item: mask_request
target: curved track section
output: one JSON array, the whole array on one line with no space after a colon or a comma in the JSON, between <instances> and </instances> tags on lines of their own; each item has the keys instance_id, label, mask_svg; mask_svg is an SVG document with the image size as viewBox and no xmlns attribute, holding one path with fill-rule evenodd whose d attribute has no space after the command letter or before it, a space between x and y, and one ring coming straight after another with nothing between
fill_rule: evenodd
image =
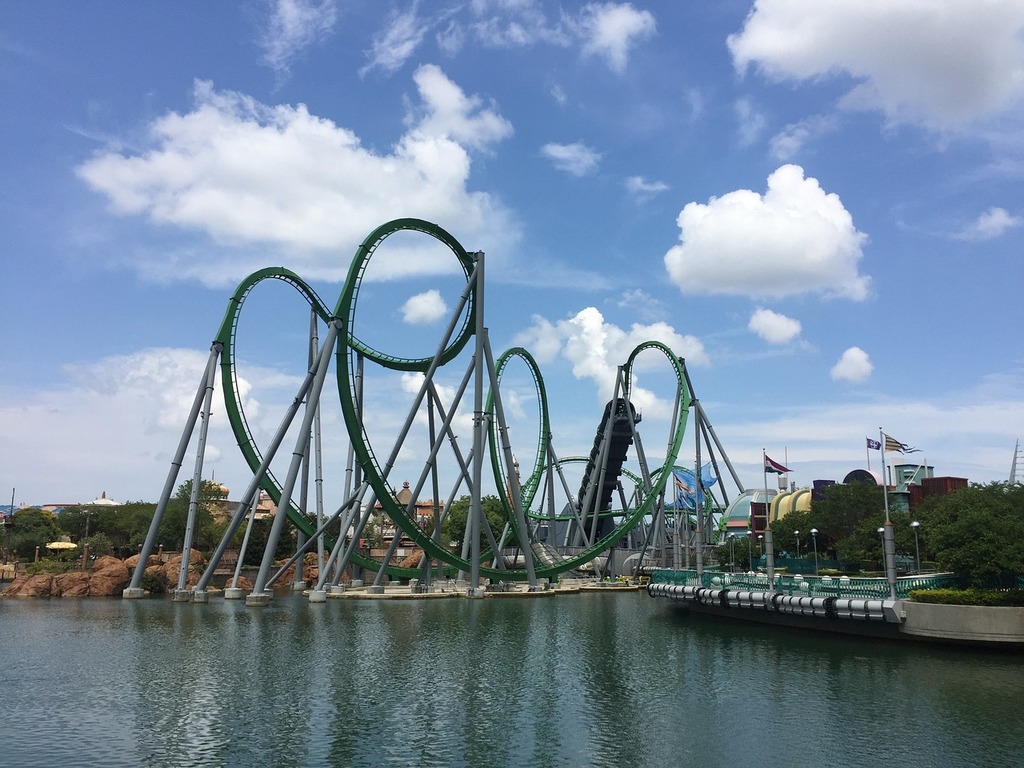
<instances>
[{"instance_id":1,"label":"curved track section","mask_svg":"<svg viewBox=\"0 0 1024 768\"><path fill-rule=\"evenodd\" d=\"M239 447L252 471L257 471L263 459L246 420L239 396L234 355L239 316L246 297L260 282L271 279L285 282L297 290L324 323L339 317L345 322L345 342L336 346L338 392L351 445L365 477L386 514L428 556L468 572L471 563L436 543L395 499L388 480L388 472L378 460L360 417L355 371L360 358L391 370L429 374L458 357L475 334L475 308L482 295L482 285L475 278L476 260L449 233L434 224L418 219L398 219L378 227L359 245L334 312L330 312L314 290L296 274L284 268L268 268L252 274L240 284L233 295L216 339L223 346L222 377L227 413ZM396 356L370 346L355 334L359 289L371 260L381 243L397 232L420 232L450 249L466 279L461 316L453 318L448 338L434 355L417 358ZM547 465L550 425L544 382L534 358L525 349L516 347L501 355L495 365L497 383L510 361L522 360L533 378L540 412L536 462L521 484L523 508L529 520L550 519L531 509ZM613 545L652 511L672 473L659 470L650 473L650 489L634 508L613 513L622 517L614 529L579 553L560 562L536 567L537 577L553 577L589 562ZM663 343L651 341L634 348L625 367L625 395L628 399L631 367L638 355L652 350L663 354L671 365L678 382L677 407L664 466L673 467L683 439L690 403L681 360ZM492 417L489 436L493 473L499 488L506 487L507 472L496 444L495 421ZM287 518L309 536L316 530L311 520L290 503ZM527 572L480 566L481 573L495 578L526 580ZM268 472L259 485L279 504L282 491L277 479ZM357 555L354 559L360 565L377 570L381 563ZM415 576L419 570L388 567L392 575ZM493 415L494 395L493 391L487 397L487 412ZM514 531L523 544L527 532ZM507 520L514 520L505 498Z\"/></svg>"}]
</instances>

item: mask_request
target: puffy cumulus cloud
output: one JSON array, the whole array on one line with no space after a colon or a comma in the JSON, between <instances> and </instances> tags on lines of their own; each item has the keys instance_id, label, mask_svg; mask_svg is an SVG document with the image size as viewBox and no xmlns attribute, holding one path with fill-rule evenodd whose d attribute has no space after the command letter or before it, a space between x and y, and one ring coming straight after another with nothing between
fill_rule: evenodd
<instances>
[{"instance_id":1,"label":"puffy cumulus cloud","mask_svg":"<svg viewBox=\"0 0 1024 768\"><path fill-rule=\"evenodd\" d=\"M831 379L839 381L859 382L868 378L873 370L873 366L867 353L859 347L854 346L844 351L837 363L830 370Z\"/></svg>"},{"instance_id":2,"label":"puffy cumulus cloud","mask_svg":"<svg viewBox=\"0 0 1024 768\"><path fill-rule=\"evenodd\" d=\"M835 193L826 193L815 178L805 178L802 167L785 164L769 176L765 195L748 190L737 190L703 203L689 202L676 219L681 232L681 244L670 249L663 258L670 278L683 293L729 294L776 298L814 292L862 301L868 294L869 279L857 273L866 236L855 228L851 216Z\"/></svg>"},{"instance_id":3,"label":"puffy cumulus cloud","mask_svg":"<svg viewBox=\"0 0 1024 768\"><path fill-rule=\"evenodd\" d=\"M583 54L603 57L614 72L623 72L627 67L630 50L639 40L653 36L656 31L656 22L654 16L648 11L639 11L630 3L592 3L584 7L580 20L580 26L584 35Z\"/></svg>"},{"instance_id":4,"label":"puffy cumulus cloud","mask_svg":"<svg viewBox=\"0 0 1024 768\"><path fill-rule=\"evenodd\" d=\"M415 72L414 79L423 100L423 108L407 116L407 122L417 134L438 137L450 137L461 144L481 150L512 135L513 129L511 123L492 109L482 108L482 99L468 96L435 65L424 65Z\"/></svg>"},{"instance_id":5,"label":"puffy cumulus cloud","mask_svg":"<svg viewBox=\"0 0 1024 768\"><path fill-rule=\"evenodd\" d=\"M885 2L852 3L835 0L807 4L798 0L757 0L741 31L727 38L736 68L742 72L753 65L772 80L815 80L844 73L859 82L841 101L846 107L880 109L892 120L921 123L938 128L955 126L998 113L1019 101L1024 85L1024 2L1020 0L980 0L968 3L957 0L889 0Z\"/></svg>"},{"instance_id":6,"label":"puffy cumulus cloud","mask_svg":"<svg viewBox=\"0 0 1024 768\"><path fill-rule=\"evenodd\" d=\"M516 336L512 344L526 347L540 364L551 361L560 356L571 363L573 375L578 379L589 379L595 384L597 396L607 398L613 390L618 367L626 362L629 356L638 345L647 341L660 341L690 364L703 366L709 362L703 345L696 337L679 334L668 323L634 324L627 330L607 322L601 312L593 307L587 307L573 316L553 323L540 316L534 316L530 327ZM661 413L667 412L668 405L659 401L648 391L636 386L633 391L634 402L641 407L650 407ZM640 372L665 363L658 355L652 355L637 358L634 372Z\"/></svg>"},{"instance_id":7,"label":"puffy cumulus cloud","mask_svg":"<svg viewBox=\"0 0 1024 768\"><path fill-rule=\"evenodd\" d=\"M401 310L403 321L408 324L429 324L437 322L447 314L448 308L440 293L435 288L411 297L402 305Z\"/></svg>"},{"instance_id":8,"label":"puffy cumulus cloud","mask_svg":"<svg viewBox=\"0 0 1024 768\"><path fill-rule=\"evenodd\" d=\"M335 0L275 0L267 24L260 40L265 62L281 76L286 75L291 61L304 50L325 38L332 32L337 19L337 8Z\"/></svg>"},{"instance_id":9,"label":"puffy cumulus cloud","mask_svg":"<svg viewBox=\"0 0 1024 768\"><path fill-rule=\"evenodd\" d=\"M1007 230L1021 226L1024 221L1020 216L1012 215L1003 208L999 207L991 207L968 226L956 234L957 239L975 241L989 240L1000 236Z\"/></svg>"},{"instance_id":10,"label":"puffy cumulus cloud","mask_svg":"<svg viewBox=\"0 0 1024 768\"><path fill-rule=\"evenodd\" d=\"M747 328L766 341L772 344L786 344L800 335L802 329L799 321L765 308L759 308L752 314Z\"/></svg>"},{"instance_id":11,"label":"puffy cumulus cloud","mask_svg":"<svg viewBox=\"0 0 1024 768\"><path fill-rule=\"evenodd\" d=\"M631 176L626 179L625 184L627 191L632 198L638 202L644 202L651 199L657 195L668 190L669 186L665 183L660 181L650 181L641 176Z\"/></svg>"},{"instance_id":12,"label":"puffy cumulus cloud","mask_svg":"<svg viewBox=\"0 0 1024 768\"><path fill-rule=\"evenodd\" d=\"M581 177L596 171L600 161L601 155L583 143L578 142L571 144L549 143L544 145L541 150L543 156L551 160L556 169Z\"/></svg>"},{"instance_id":13,"label":"puffy cumulus cloud","mask_svg":"<svg viewBox=\"0 0 1024 768\"><path fill-rule=\"evenodd\" d=\"M310 113L304 105L265 105L242 93L215 90L210 82L196 82L192 111L166 114L150 124L151 147L134 155L111 145L80 165L75 172L89 187L107 197L112 211L120 215L145 215L154 223L206 234L238 251L182 250L166 279L199 279L215 285L231 284L252 266L240 253L240 246L285 250L310 278L341 279L344 268L336 253L351 252L366 234L366 223L410 215L433 221L459 221L461 237L485 237L508 214L486 194L467 190L471 162L467 147L482 148L509 135L511 128L492 110L480 109L479 100L467 97L435 67L426 66L415 74L423 103L418 119L387 155L366 148L352 131ZM137 264L141 271L160 271L161 255ZM516 232L512 222L503 221L509 232Z\"/></svg>"}]
</instances>

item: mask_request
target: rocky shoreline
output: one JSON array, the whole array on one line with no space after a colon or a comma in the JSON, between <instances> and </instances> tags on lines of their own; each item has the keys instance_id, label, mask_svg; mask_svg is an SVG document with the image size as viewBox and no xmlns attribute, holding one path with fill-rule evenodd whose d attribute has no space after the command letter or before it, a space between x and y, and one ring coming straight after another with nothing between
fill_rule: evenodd
<instances>
[{"instance_id":1,"label":"rocky shoreline","mask_svg":"<svg viewBox=\"0 0 1024 768\"><path fill-rule=\"evenodd\" d=\"M135 555L125 560L108 555L97 557L87 569L59 573L23 574L16 577L5 590L0 591L0 596L10 598L88 597L120 597L123 591L129 584L133 573L138 564L139 556ZM176 588L181 564L181 555L177 554L164 561L153 554L147 562L146 573L152 575L165 591ZM186 588L194 586L198 581L205 559L198 551L192 550Z\"/></svg>"}]
</instances>

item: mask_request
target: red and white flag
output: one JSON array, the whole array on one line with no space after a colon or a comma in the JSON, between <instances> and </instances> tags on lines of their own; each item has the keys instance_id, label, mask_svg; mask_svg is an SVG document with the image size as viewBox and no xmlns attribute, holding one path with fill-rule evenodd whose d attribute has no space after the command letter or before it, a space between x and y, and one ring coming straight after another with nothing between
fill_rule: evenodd
<instances>
[{"instance_id":1,"label":"red and white flag","mask_svg":"<svg viewBox=\"0 0 1024 768\"><path fill-rule=\"evenodd\" d=\"M788 468L764 454L764 471L769 473L782 474L790 472Z\"/></svg>"}]
</instances>

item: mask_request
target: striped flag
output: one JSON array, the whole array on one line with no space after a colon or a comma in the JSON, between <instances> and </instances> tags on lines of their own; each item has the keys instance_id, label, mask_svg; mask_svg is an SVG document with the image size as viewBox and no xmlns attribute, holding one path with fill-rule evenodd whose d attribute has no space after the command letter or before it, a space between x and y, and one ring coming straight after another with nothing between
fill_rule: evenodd
<instances>
[{"instance_id":1,"label":"striped flag","mask_svg":"<svg viewBox=\"0 0 1024 768\"><path fill-rule=\"evenodd\" d=\"M788 468L764 454L764 471L769 473L782 474L790 472Z\"/></svg>"},{"instance_id":2,"label":"striped flag","mask_svg":"<svg viewBox=\"0 0 1024 768\"><path fill-rule=\"evenodd\" d=\"M903 443L888 435L883 433L884 441L884 451L887 452L894 451L906 454L909 453L918 452L919 449L911 447Z\"/></svg>"}]
</instances>

